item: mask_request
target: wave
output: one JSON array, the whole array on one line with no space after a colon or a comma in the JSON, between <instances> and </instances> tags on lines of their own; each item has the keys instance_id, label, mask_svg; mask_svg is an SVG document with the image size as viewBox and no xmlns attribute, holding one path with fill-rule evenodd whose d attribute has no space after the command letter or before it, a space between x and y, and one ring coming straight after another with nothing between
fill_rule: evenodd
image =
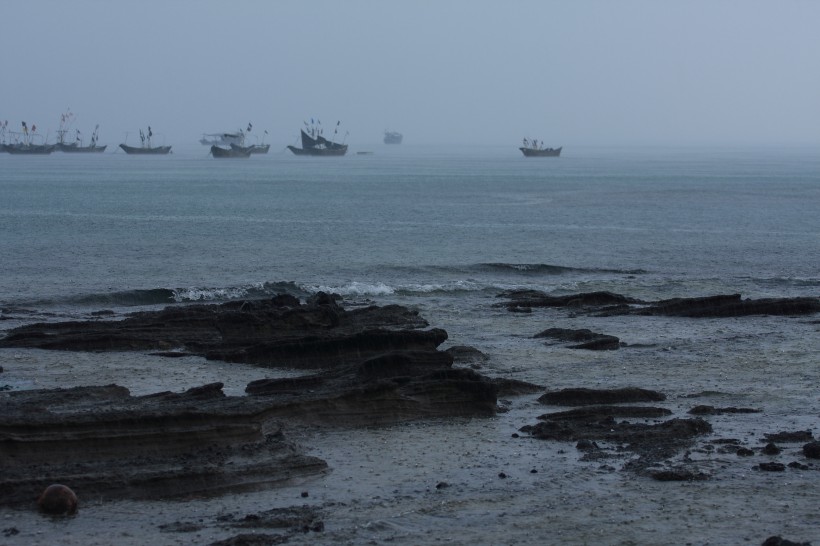
<instances>
[{"instance_id":1,"label":"wave","mask_svg":"<svg viewBox=\"0 0 820 546\"><path fill-rule=\"evenodd\" d=\"M589 274L603 273L608 274L631 275L640 275L650 273L644 269L624 269L564 266L560 265L537 263L487 262L481 263L458 265L399 266L386 267L389 269L406 274L416 275L421 273L434 274L448 274L467 275L486 274L490 273L520 276L561 275L574 273Z\"/></svg>"},{"instance_id":2,"label":"wave","mask_svg":"<svg viewBox=\"0 0 820 546\"><path fill-rule=\"evenodd\" d=\"M267 282L235 287L200 287L140 289L121 291L76 295L60 298L13 302L14 306L35 307L59 305L78 306L91 306L132 307L197 302L219 302L240 299L260 299L285 293L300 297L307 297L311 292L292 282Z\"/></svg>"},{"instance_id":3,"label":"wave","mask_svg":"<svg viewBox=\"0 0 820 546\"><path fill-rule=\"evenodd\" d=\"M509 273L518 273L528 275L539 274L557 275L569 273L610 273L635 275L648 273L642 269L632 269L586 268L555 265L548 264L506 263L483 263L475 265L478 269L489 271L499 271Z\"/></svg>"},{"instance_id":4,"label":"wave","mask_svg":"<svg viewBox=\"0 0 820 546\"><path fill-rule=\"evenodd\" d=\"M392 286L383 282L368 282L352 281L352 282L336 285L304 285L304 289L311 293L324 292L338 294L344 296L362 297L369 296L375 297L382 296L404 295L464 292L474 292L491 289L499 290L501 287L495 287L471 281L454 281L442 283L414 283Z\"/></svg>"},{"instance_id":5,"label":"wave","mask_svg":"<svg viewBox=\"0 0 820 546\"><path fill-rule=\"evenodd\" d=\"M66 298L65 302L69 304L88 305L129 306L142 306L175 303L175 291L165 288L156 288L154 289L132 290L107 293L90 294L70 297Z\"/></svg>"}]
</instances>

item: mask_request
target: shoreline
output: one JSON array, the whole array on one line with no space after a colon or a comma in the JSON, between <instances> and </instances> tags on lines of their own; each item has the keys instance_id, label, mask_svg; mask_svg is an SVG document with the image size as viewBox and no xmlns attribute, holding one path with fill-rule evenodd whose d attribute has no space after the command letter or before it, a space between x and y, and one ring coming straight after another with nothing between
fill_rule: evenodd
<instances>
[{"instance_id":1,"label":"shoreline","mask_svg":"<svg viewBox=\"0 0 820 546\"><path fill-rule=\"evenodd\" d=\"M613 353L575 352L559 347L546 350L555 360L538 373L562 379L547 388L600 386L619 387L630 379L634 386L656 388L670 395L661 405L680 418L692 407L705 402L719 407L762 405L763 413L747 415L726 414L707 417L715 431L675 458L711 472L706 481L661 482L620 469L633 456L608 445L592 460L574 441L544 441L520 433L542 413L562 409L537 403L538 394L499 396L502 411L493 417L451 417L374 427L285 427L286 437L329 465L329 472L273 489L203 498L143 501L80 499L80 512L72 518L51 519L31 510L0 507L4 532L0 544L107 544L113 536L119 544L211 544L247 533L287 536L288 544L382 543L415 544L428 542L541 544L545 542L626 544L635 543L679 544L683 536L688 543L759 543L776 534L795 541L816 541L820 518L815 513L819 465L801 458L798 443L783 442L780 456L759 453L765 433L811 429L817 423L810 404L781 413L733 381L727 360L701 369L697 382L685 384L686 369L662 368L653 363L657 350L626 347ZM217 380L225 382L225 394L237 396L247 383L278 372L242 363L228 364L195 356L171 359L139 353L92 353L0 348L3 367L0 382L14 381L42 388L111 383L124 384L135 396L165 390L177 392ZM535 341L520 339L513 353L489 353L487 362L475 365L483 374L509 376L532 375L534 370L516 372L511 362L537 345ZM750 458L720 451L717 440L733 438L756 451ZM768 396L801 395L790 382L781 394L765 377L750 376ZM774 461L811 463L804 469L787 467L782 473L757 470L759 463ZM761 321L761 328L802 324L810 332L816 323L789 317ZM291 527L305 518L323 528L305 532ZM532 328L532 318L514 316L509 319ZM278 511L279 522L285 527L271 526L271 511ZM284 369L279 377L292 377L305 372ZM810 385L807 370L792 371ZM733 365L750 366L747 357ZM687 360L685 353L678 356L678 366ZM766 368L765 354L758 365Z\"/></svg>"}]
</instances>

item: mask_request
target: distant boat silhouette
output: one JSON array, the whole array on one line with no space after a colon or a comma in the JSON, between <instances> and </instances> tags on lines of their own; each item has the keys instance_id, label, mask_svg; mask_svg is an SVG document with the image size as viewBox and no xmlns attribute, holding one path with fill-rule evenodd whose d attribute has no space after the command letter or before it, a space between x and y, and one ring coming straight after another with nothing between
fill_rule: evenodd
<instances>
[{"instance_id":1,"label":"distant boat silhouette","mask_svg":"<svg viewBox=\"0 0 820 546\"><path fill-rule=\"evenodd\" d=\"M311 119L312 124L309 127L306 121L305 123L310 134L303 129L301 131L301 138L302 148L298 148L294 146L286 146L290 151L296 155L325 156L344 156L348 149L347 145L330 141L322 136L321 122L314 123ZM341 122L337 122L334 135L338 132L338 127Z\"/></svg>"},{"instance_id":2,"label":"distant boat silhouette","mask_svg":"<svg viewBox=\"0 0 820 546\"><path fill-rule=\"evenodd\" d=\"M535 139L531 140L524 138L523 141L523 146L519 148L525 157L559 157L563 147L553 148L544 148L542 143Z\"/></svg>"},{"instance_id":3,"label":"distant boat silhouette","mask_svg":"<svg viewBox=\"0 0 820 546\"><path fill-rule=\"evenodd\" d=\"M90 146L83 146L79 130L77 130L77 135L76 140L72 143L65 143L62 139L64 133L59 136L61 140L57 145L57 150L62 152L73 153L99 153L104 152L108 145L97 146L99 125L96 125L94 132L92 134Z\"/></svg>"},{"instance_id":4,"label":"distant boat silhouette","mask_svg":"<svg viewBox=\"0 0 820 546\"><path fill-rule=\"evenodd\" d=\"M401 144L403 139L403 135L401 133L393 131L385 131L384 136L383 142L386 144Z\"/></svg>"},{"instance_id":5,"label":"distant boat silhouette","mask_svg":"<svg viewBox=\"0 0 820 546\"><path fill-rule=\"evenodd\" d=\"M47 155L52 153L56 149L56 145L50 145L46 144L38 145L27 143L19 143L17 144L8 144L4 146L6 152L15 155Z\"/></svg>"},{"instance_id":6,"label":"distant boat silhouette","mask_svg":"<svg viewBox=\"0 0 820 546\"><path fill-rule=\"evenodd\" d=\"M79 129L75 129L75 138L73 142L67 142L66 137L75 118L74 114L69 110L61 116L59 127L57 133L58 137L55 151L59 151L71 153L75 152L80 153L98 153L102 152L106 149L105 145L101 146L97 146L98 138L99 124L96 125L91 137L91 142L89 146L83 146L83 140Z\"/></svg>"},{"instance_id":7,"label":"distant boat silhouette","mask_svg":"<svg viewBox=\"0 0 820 546\"><path fill-rule=\"evenodd\" d=\"M229 148L223 148L212 144L210 151L214 158L250 158L251 152L249 149L233 145Z\"/></svg>"},{"instance_id":8,"label":"distant boat silhouette","mask_svg":"<svg viewBox=\"0 0 820 546\"><path fill-rule=\"evenodd\" d=\"M123 143L118 146L128 154L137 155L164 155L170 153L171 149L171 146L162 146L152 147L151 142L153 135L151 127L149 125L147 136L140 129L140 136L142 144L140 147L129 146Z\"/></svg>"},{"instance_id":9,"label":"distant boat silhouette","mask_svg":"<svg viewBox=\"0 0 820 546\"><path fill-rule=\"evenodd\" d=\"M21 122L22 128L22 132L9 132L15 139L15 143L2 145L3 151L16 155L46 155L50 154L56 149L56 145L42 144L33 144L35 137L41 140L44 140L42 136L36 133L36 125L32 124L30 130L25 121ZM4 139L7 125L5 121L2 133Z\"/></svg>"}]
</instances>

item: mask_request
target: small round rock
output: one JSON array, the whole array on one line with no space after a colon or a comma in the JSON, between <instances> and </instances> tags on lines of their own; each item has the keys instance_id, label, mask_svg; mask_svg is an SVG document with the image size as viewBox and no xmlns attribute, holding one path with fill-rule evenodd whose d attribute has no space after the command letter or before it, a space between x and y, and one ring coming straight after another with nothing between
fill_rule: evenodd
<instances>
[{"instance_id":1,"label":"small round rock","mask_svg":"<svg viewBox=\"0 0 820 546\"><path fill-rule=\"evenodd\" d=\"M60 484L52 484L46 488L40 496L37 502L40 511L46 514L53 515L71 515L76 514L79 502L77 495L67 486Z\"/></svg>"}]
</instances>

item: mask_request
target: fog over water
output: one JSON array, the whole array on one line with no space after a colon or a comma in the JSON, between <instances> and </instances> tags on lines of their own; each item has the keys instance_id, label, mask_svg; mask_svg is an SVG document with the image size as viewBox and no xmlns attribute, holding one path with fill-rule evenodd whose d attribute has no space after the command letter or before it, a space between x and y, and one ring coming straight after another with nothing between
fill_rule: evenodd
<instances>
[{"instance_id":1,"label":"fog over water","mask_svg":"<svg viewBox=\"0 0 820 546\"><path fill-rule=\"evenodd\" d=\"M102 126L100 142L115 145L148 125L169 144L194 147L201 133L234 130L253 122L256 134L266 129L273 149L294 142L304 120L320 119L328 130L339 120L350 144L378 143L385 128L404 132L406 144L516 144L525 136L543 139L547 145L782 145L817 146L820 142L819 2L737 0L662 2L645 0L564 2L456 0L444 1L191 1L143 0L135 2L29 0L3 3L0 115L16 131L24 120L54 140L61 114L69 108L77 116L74 126L89 135L97 122Z\"/></svg>"}]
</instances>

